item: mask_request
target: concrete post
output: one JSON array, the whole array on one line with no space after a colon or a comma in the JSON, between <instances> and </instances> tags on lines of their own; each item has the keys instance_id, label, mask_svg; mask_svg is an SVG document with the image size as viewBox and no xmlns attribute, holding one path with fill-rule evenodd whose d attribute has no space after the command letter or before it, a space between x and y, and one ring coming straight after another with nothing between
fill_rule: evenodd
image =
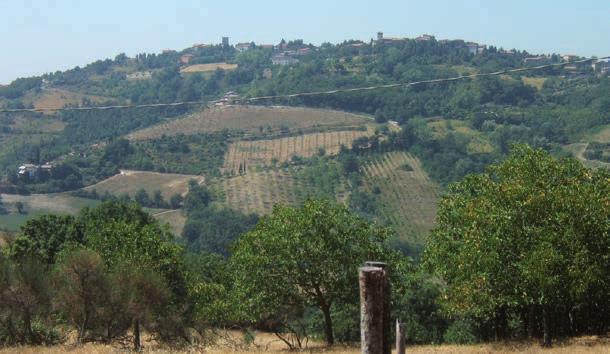
<instances>
[{"instance_id":1,"label":"concrete post","mask_svg":"<svg viewBox=\"0 0 610 354\"><path fill-rule=\"evenodd\" d=\"M396 354L405 354L406 349L405 346L406 325L398 320L396 320Z\"/></svg>"}]
</instances>

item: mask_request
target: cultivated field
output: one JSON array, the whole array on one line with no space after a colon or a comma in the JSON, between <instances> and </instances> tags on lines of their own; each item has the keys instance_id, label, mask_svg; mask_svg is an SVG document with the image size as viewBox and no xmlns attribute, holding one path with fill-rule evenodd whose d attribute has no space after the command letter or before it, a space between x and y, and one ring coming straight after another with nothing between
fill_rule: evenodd
<instances>
[{"instance_id":1,"label":"cultivated field","mask_svg":"<svg viewBox=\"0 0 610 354\"><path fill-rule=\"evenodd\" d=\"M160 190L165 199L169 199L172 195L177 194L185 195L188 190L188 180L195 179L198 183L202 183L204 179L203 176L162 173L143 171L122 170L121 173L111 177L94 185L83 188L88 191L95 189L100 195L107 191L111 194L118 196L127 192L132 198L138 190L142 188L151 196L156 190Z\"/></svg>"},{"instance_id":2,"label":"cultivated field","mask_svg":"<svg viewBox=\"0 0 610 354\"><path fill-rule=\"evenodd\" d=\"M421 243L423 235L434 226L436 214L436 207L439 197L439 189L425 174L418 159L405 152L390 152L366 163L362 166L366 190L373 195L375 187L379 188L379 197L382 215L391 225L400 239Z\"/></svg>"},{"instance_id":3,"label":"cultivated field","mask_svg":"<svg viewBox=\"0 0 610 354\"><path fill-rule=\"evenodd\" d=\"M225 204L229 207L247 214L252 213L256 213L260 215L270 214L273 208L274 204L279 203L290 205L297 205L303 202L305 198L302 192L304 189L304 183L296 177L296 173L290 169L281 169L272 171L250 172L244 175L221 179L215 183L215 186L221 190L225 196Z\"/></svg>"},{"instance_id":4,"label":"cultivated field","mask_svg":"<svg viewBox=\"0 0 610 354\"><path fill-rule=\"evenodd\" d=\"M326 155L335 155L339 152L341 145L351 148L353 141L359 137L371 135L373 131L352 130L347 131L336 131L307 134L296 136L273 139L249 141L245 140L236 141L230 145L225 156L223 171L237 173L241 165L247 171L253 167L259 165L270 165L274 162L282 162L289 161L293 156L310 157L317 155L320 149L324 149Z\"/></svg>"},{"instance_id":5,"label":"cultivated field","mask_svg":"<svg viewBox=\"0 0 610 354\"><path fill-rule=\"evenodd\" d=\"M212 72L218 69L228 70L232 70L237 69L238 65L236 64L232 64L221 62L219 63L196 64L185 67L180 70L181 73L185 73L208 72Z\"/></svg>"},{"instance_id":6,"label":"cultivated field","mask_svg":"<svg viewBox=\"0 0 610 354\"><path fill-rule=\"evenodd\" d=\"M187 134L193 134L211 132L216 132L226 129L230 131L241 131L253 135L265 133L284 131L293 131L315 129L341 128L346 129L360 127L371 120L366 117L341 111L281 106L224 106L205 109L198 113L131 133L127 137L132 140L144 140L158 138L164 135Z\"/></svg>"}]
</instances>

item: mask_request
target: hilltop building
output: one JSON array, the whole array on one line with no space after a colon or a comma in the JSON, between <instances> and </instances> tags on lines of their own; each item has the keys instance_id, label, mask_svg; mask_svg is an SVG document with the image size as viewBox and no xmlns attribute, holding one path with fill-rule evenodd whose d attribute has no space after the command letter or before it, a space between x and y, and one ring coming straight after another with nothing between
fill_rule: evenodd
<instances>
[{"instance_id":1,"label":"hilltop building","mask_svg":"<svg viewBox=\"0 0 610 354\"><path fill-rule=\"evenodd\" d=\"M378 32L377 35L377 39L374 44L389 44L401 42L408 40L408 38L390 37L384 37L384 36L383 32Z\"/></svg>"},{"instance_id":2,"label":"hilltop building","mask_svg":"<svg viewBox=\"0 0 610 354\"><path fill-rule=\"evenodd\" d=\"M415 40L418 41L430 41L435 39L435 37L431 35L426 34L422 34L422 35L416 38Z\"/></svg>"},{"instance_id":3,"label":"hilltop building","mask_svg":"<svg viewBox=\"0 0 610 354\"><path fill-rule=\"evenodd\" d=\"M482 53L486 50L487 46L485 45L481 45L477 43L473 42L468 42L467 41L466 46L470 54L475 55L481 54Z\"/></svg>"},{"instance_id":4,"label":"hilltop building","mask_svg":"<svg viewBox=\"0 0 610 354\"><path fill-rule=\"evenodd\" d=\"M222 44L224 47L228 47L230 45L229 42L229 37L222 37Z\"/></svg>"},{"instance_id":5,"label":"hilltop building","mask_svg":"<svg viewBox=\"0 0 610 354\"><path fill-rule=\"evenodd\" d=\"M252 45L251 43L245 42L243 43L238 43L235 45L235 49L239 52L244 52L250 49L251 49Z\"/></svg>"}]
</instances>

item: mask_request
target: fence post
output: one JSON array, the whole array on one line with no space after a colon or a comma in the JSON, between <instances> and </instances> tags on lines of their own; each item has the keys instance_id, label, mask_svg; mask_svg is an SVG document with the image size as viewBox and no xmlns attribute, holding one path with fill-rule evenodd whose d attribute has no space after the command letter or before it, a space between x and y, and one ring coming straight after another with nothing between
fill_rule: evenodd
<instances>
[{"instance_id":1,"label":"fence post","mask_svg":"<svg viewBox=\"0 0 610 354\"><path fill-rule=\"evenodd\" d=\"M380 266L372 266L367 263L364 267L360 268L359 273L360 298L361 306L361 349L363 354L383 354L390 353L389 336L389 331L385 330L388 324L385 320L387 311L389 312L389 304L386 305L385 297L388 289L389 289L387 273L385 269Z\"/></svg>"},{"instance_id":2,"label":"fence post","mask_svg":"<svg viewBox=\"0 0 610 354\"><path fill-rule=\"evenodd\" d=\"M396 320L396 354L405 354L405 337L406 325L398 320Z\"/></svg>"},{"instance_id":3,"label":"fence post","mask_svg":"<svg viewBox=\"0 0 610 354\"><path fill-rule=\"evenodd\" d=\"M392 329L391 316L391 286L389 276L390 276L388 264L384 262L372 261L365 262L365 266L375 267L382 268L385 273L384 285L383 294L383 343L382 354L391 354L391 333Z\"/></svg>"}]
</instances>

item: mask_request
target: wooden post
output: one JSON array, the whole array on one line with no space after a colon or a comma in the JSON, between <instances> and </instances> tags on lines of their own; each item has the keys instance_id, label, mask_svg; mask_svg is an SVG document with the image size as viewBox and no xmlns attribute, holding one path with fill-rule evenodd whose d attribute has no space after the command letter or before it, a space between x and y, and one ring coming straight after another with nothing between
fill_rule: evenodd
<instances>
[{"instance_id":1,"label":"wooden post","mask_svg":"<svg viewBox=\"0 0 610 354\"><path fill-rule=\"evenodd\" d=\"M405 354L406 349L405 346L405 339L406 325L398 320L396 320L396 354Z\"/></svg>"},{"instance_id":2,"label":"wooden post","mask_svg":"<svg viewBox=\"0 0 610 354\"><path fill-rule=\"evenodd\" d=\"M385 335L384 330L384 290L387 285L387 275L384 269L380 267L364 266L359 271L360 300L361 306L361 350L362 354L384 354L384 339Z\"/></svg>"},{"instance_id":3,"label":"wooden post","mask_svg":"<svg viewBox=\"0 0 610 354\"><path fill-rule=\"evenodd\" d=\"M383 354L391 354L391 332L392 328L391 317L391 287L389 277L389 269L388 264L384 262L372 261L365 262L365 266L376 267L384 269L385 276L383 294Z\"/></svg>"}]
</instances>

